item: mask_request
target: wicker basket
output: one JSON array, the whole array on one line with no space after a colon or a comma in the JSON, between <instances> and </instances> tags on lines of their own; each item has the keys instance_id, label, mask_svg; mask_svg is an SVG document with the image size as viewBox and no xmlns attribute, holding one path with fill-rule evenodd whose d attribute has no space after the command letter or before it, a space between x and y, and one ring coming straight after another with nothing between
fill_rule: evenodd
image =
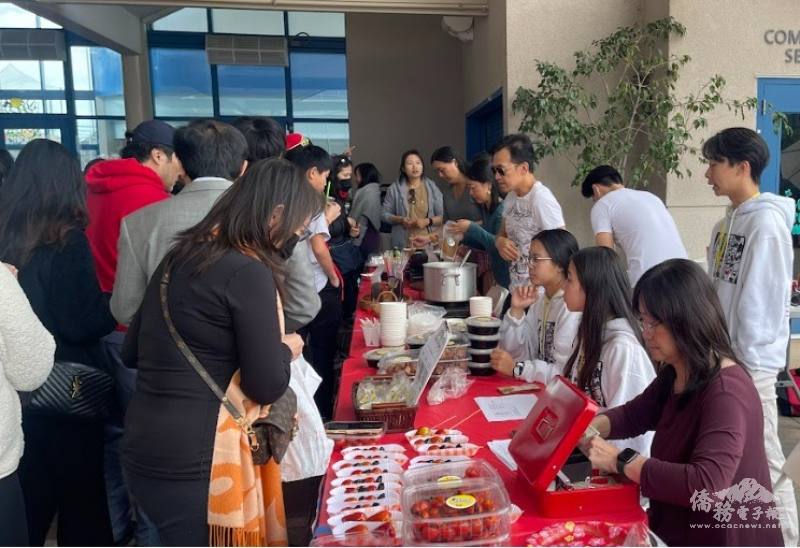
<instances>
[{"instance_id":1,"label":"wicker basket","mask_svg":"<svg viewBox=\"0 0 800 548\"><path fill-rule=\"evenodd\" d=\"M357 421L376 421L385 422L388 433L404 432L413 428L417 410L417 406L410 406L400 403L374 404L371 409L359 409L357 401L357 393L360 383L369 380L390 380L391 376L378 376L374 377L367 377L353 384L351 392L351 397Z\"/></svg>"},{"instance_id":2,"label":"wicker basket","mask_svg":"<svg viewBox=\"0 0 800 548\"><path fill-rule=\"evenodd\" d=\"M359 300L359 307L376 315L380 315L380 302L397 302L397 298L393 292L387 290L379 294L377 302L372 300L369 295L366 295ZM409 305L413 300L407 296L404 296L404 301Z\"/></svg>"}]
</instances>

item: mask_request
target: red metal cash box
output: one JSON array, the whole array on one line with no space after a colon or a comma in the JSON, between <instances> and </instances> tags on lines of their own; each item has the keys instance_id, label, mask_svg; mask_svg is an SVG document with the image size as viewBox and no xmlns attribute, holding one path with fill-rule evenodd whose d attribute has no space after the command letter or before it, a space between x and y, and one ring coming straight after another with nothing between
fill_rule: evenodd
<instances>
[{"instance_id":1,"label":"red metal cash box","mask_svg":"<svg viewBox=\"0 0 800 548\"><path fill-rule=\"evenodd\" d=\"M639 485L617 475L612 475L610 484L595 484L593 479L590 487L575 486L571 489L551 486L599 409L596 403L583 392L563 377L558 376L549 383L544 391L540 392L536 403L513 437L509 449L518 466L518 472L523 480L531 485L538 512L543 517L577 519L583 520L628 512L644 514L640 507Z\"/></svg>"}]
</instances>

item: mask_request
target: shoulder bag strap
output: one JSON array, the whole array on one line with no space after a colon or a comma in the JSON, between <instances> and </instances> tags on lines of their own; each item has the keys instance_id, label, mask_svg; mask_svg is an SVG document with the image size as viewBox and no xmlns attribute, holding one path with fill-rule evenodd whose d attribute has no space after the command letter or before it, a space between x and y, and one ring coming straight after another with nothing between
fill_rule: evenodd
<instances>
[{"instance_id":1,"label":"shoulder bag strap","mask_svg":"<svg viewBox=\"0 0 800 548\"><path fill-rule=\"evenodd\" d=\"M165 264L160 283L160 299L163 317L167 326L169 332L176 345L185 358L217 397L240 426L251 426L247 422L245 418L228 399L224 393L211 377L190 349L178 332L172 320L170 315L167 297L168 293L168 286L170 278L169 264Z\"/></svg>"}]
</instances>

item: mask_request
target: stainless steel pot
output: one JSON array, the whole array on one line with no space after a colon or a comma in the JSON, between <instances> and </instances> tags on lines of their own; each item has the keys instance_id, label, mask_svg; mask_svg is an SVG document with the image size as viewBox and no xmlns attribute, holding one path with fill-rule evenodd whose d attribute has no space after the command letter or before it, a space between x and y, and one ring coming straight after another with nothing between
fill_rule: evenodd
<instances>
[{"instance_id":1,"label":"stainless steel pot","mask_svg":"<svg viewBox=\"0 0 800 548\"><path fill-rule=\"evenodd\" d=\"M442 303L466 302L476 294L477 265L473 263L466 263L462 266L454 262L434 262L424 264L424 296L427 301Z\"/></svg>"}]
</instances>

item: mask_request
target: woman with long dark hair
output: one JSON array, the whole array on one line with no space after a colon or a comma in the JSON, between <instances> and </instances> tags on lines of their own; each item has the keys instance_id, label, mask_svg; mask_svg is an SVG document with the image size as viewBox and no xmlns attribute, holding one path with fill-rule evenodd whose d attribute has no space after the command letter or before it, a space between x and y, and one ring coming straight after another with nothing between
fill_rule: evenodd
<instances>
[{"instance_id":1,"label":"woman with long dark hair","mask_svg":"<svg viewBox=\"0 0 800 548\"><path fill-rule=\"evenodd\" d=\"M480 222L469 219L459 219L451 228L451 232L463 234L463 244L485 252L488 256L490 267L495 283L507 288L510 282L509 271L509 263L501 257L495 244L495 237L500 229L502 222L504 207L499 189L491 168L491 155L483 153L473 159L468 168L466 174L468 181L469 194L477 206L480 214Z\"/></svg>"},{"instance_id":2,"label":"woman with long dark hair","mask_svg":"<svg viewBox=\"0 0 800 548\"><path fill-rule=\"evenodd\" d=\"M283 264L312 217L320 212L323 200L293 165L279 158L257 162L220 198L202 222L181 233L149 283L140 311L131 324L122 353L125 365L138 368L137 389L127 412L122 458L133 495L156 525L165 545L209 545L210 531L220 535L221 522L212 507L214 489L209 488L221 446L221 421L229 415L218 399L181 353L167 328L159 296L163 271L170 273L166 305L176 329L216 384L229 395L236 392L257 406L271 404L282 396L289 384L290 362L301 354L303 343L299 334L284 335L278 298L282 290ZM283 514L281 496L279 514L251 507L268 518ZM247 514L247 501L237 501Z\"/></svg>"},{"instance_id":3,"label":"woman with long dark hair","mask_svg":"<svg viewBox=\"0 0 800 548\"><path fill-rule=\"evenodd\" d=\"M649 527L670 546L783 546L763 441L764 433L759 395L751 378L734 353L720 302L710 279L696 263L683 259L672 259L651 268L640 279L634 291L633 302L641 318L645 342L653 360L660 364L658 376L641 395L624 405L608 410L592 422L602 437L594 437L584 448L595 467L610 473L619 473L640 484L642 494L650 499ZM603 439L629 438L655 431L650 457L610 444Z\"/></svg>"},{"instance_id":4,"label":"woman with long dark hair","mask_svg":"<svg viewBox=\"0 0 800 548\"><path fill-rule=\"evenodd\" d=\"M347 323L352 322L357 303L359 276L363 262L360 251L352 240L358 235L358 228L355 221L348 216L351 206L353 165L348 155L332 156L332 168L329 176L330 196L341 208L341 214L329 224L328 229L330 236L328 244L332 258L343 278L342 320Z\"/></svg>"},{"instance_id":5,"label":"woman with long dark hair","mask_svg":"<svg viewBox=\"0 0 800 548\"><path fill-rule=\"evenodd\" d=\"M389 188L384 199L382 215L383 220L392 225L391 234L391 245L395 248L403 248L408 246L412 238L419 236L427 236L435 228L442 225L443 211L442 194L434 182L425 175L424 165L421 154L416 150L412 149L402 153L399 178Z\"/></svg>"},{"instance_id":6,"label":"woman with long dark hair","mask_svg":"<svg viewBox=\"0 0 800 548\"><path fill-rule=\"evenodd\" d=\"M381 174L373 163L360 163L353 169L353 177L355 185L352 206L349 214L358 228L354 244L359 246L364 261L371 254L380 250L381 211Z\"/></svg>"},{"instance_id":7,"label":"woman with long dark hair","mask_svg":"<svg viewBox=\"0 0 800 548\"><path fill-rule=\"evenodd\" d=\"M492 367L502 373L531 382L535 380L546 384L554 376L562 372L565 364L571 353L581 316L580 312L570 312L564 301L564 286L571 257L578 252L578 242L571 233L563 229L544 230L535 236L530 246L529 265L531 285L514 288L511 297L511 307L504 317L500 330L500 339L498 347L492 354Z\"/></svg>"},{"instance_id":8,"label":"woman with long dark hair","mask_svg":"<svg viewBox=\"0 0 800 548\"><path fill-rule=\"evenodd\" d=\"M116 323L110 312L107 298L100 290L85 230L87 224L86 187L78 162L61 144L45 139L35 139L22 149L11 173L0 188L0 261L15 265L19 270L18 279L35 313L56 341L56 362L74 362L100 369L106 369L105 357L100 346L100 338L113 330ZM58 515L58 545L110 545L112 540L103 474L103 420L78 420L66 415L48 414L28 408L23 410L23 426L26 448L18 470L25 499L30 545L43 545L54 516Z\"/></svg>"},{"instance_id":9,"label":"woman with long dark hair","mask_svg":"<svg viewBox=\"0 0 800 548\"><path fill-rule=\"evenodd\" d=\"M642 393L655 377L655 371L642 344L641 330L631 308L630 287L624 264L614 250L604 247L589 247L579 251L571 258L564 287L564 301L571 312L582 312L574 349L564 368L563 374L589 395L602 408L614 407L625 403ZM645 434L633 440L618 443L622 446L631 446L643 454L648 454L653 434Z\"/></svg>"},{"instance_id":10,"label":"woman with long dark hair","mask_svg":"<svg viewBox=\"0 0 800 548\"><path fill-rule=\"evenodd\" d=\"M464 219L475 221L481 221L481 214L478 206L469 191L468 165L464 158L451 146L444 146L435 150L431 157L431 165L439 177L447 183L447 188L442 191L443 197L443 221L454 221Z\"/></svg>"}]
</instances>

